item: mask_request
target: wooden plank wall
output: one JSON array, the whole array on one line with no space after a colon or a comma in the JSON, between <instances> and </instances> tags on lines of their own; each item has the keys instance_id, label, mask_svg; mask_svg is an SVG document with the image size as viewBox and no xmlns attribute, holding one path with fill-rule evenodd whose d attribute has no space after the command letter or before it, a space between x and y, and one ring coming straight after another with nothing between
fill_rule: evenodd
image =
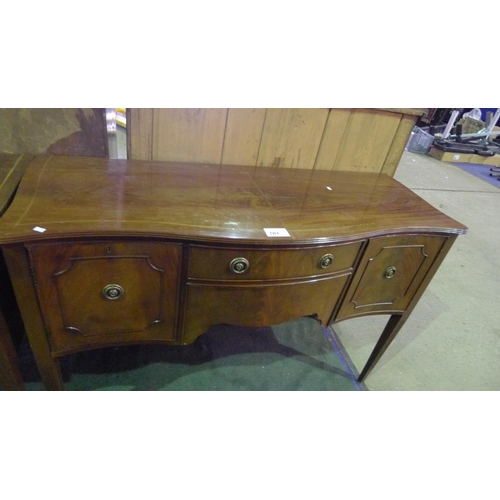
<instances>
[{"instance_id":1,"label":"wooden plank wall","mask_svg":"<svg viewBox=\"0 0 500 500\"><path fill-rule=\"evenodd\" d=\"M287 168L381 172L392 176L397 167L412 129L422 110L408 110L304 108L261 109L211 108L185 109L181 108L153 109L130 108L128 112L128 157L132 159L263 166Z\"/></svg>"}]
</instances>

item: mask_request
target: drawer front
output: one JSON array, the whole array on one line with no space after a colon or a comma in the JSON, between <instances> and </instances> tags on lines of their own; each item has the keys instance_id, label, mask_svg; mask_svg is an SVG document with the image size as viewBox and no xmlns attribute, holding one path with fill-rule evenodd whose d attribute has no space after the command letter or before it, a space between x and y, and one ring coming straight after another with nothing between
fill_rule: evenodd
<instances>
[{"instance_id":1,"label":"drawer front","mask_svg":"<svg viewBox=\"0 0 500 500\"><path fill-rule=\"evenodd\" d=\"M177 303L181 249L178 245L155 243L97 242L99 243L34 245L28 248L42 311L54 353L86 346L155 339L175 340Z\"/></svg>"},{"instance_id":2,"label":"drawer front","mask_svg":"<svg viewBox=\"0 0 500 500\"><path fill-rule=\"evenodd\" d=\"M183 343L192 343L198 336L207 331L210 326L223 323L240 326L255 327L269 326L297 319L303 316L317 314L323 325L327 324L351 274L347 274L296 283L246 285L234 283L208 285L195 283L188 284Z\"/></svg>"},{"instance_id":3,"label":"drawer front","mask_svg":"<svg viewBox=\"0 0 500 500\"><path fill-rule=\"evenodd\" d=\"M194 279L223 280L265 280L299 278L314 276L319 276L352 268L363 242L353 242L355 243L342 244L310 248L290 249L279 249L259 250L244 248L227 249L192 246L190 251L189 278Z\"/></svg>"},{"instance_id":4,"label":"drawer front","mask_svg":"<svg viewBox=\"0 0 500 500\"><path fill-rule=\"evenodd\" d=\"M350 316L374 312L399 312L405 310L425 277L446 240L446 237L414 235L410 236L383 237L370 240L366 251L359 265L336 319L341 319Z\"/></svg>"}]
</instances>

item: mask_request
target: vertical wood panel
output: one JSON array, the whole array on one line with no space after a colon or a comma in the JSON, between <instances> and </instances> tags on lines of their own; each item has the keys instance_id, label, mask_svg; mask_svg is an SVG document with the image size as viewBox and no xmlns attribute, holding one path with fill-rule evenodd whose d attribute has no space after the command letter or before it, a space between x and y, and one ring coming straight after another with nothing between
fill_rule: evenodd
<instances>
[{"instance_id":1,"label":"vertical wood panel","mask_svg":"<svg viewBox=\"0 0 500 500\"><path fill-rule=\"evenodd\" d=\"M417 116L407 115L403 115L392 143L390 147L381 172L392 177L397 169L410 135L418 118Z\"/></svg>"},{"instance_id":2,"label":"vertical wood panel","mask_svg":"<svg viewBox=\"0 0 500 500\"><path fill-rule=\"evenodd\" d=\"M328 115L328 109L306 109L268 109L257 163L260 166L313 169Z\"/></svg>"},{"instance_id":3,"label":"vertical wood panel","mask_svg":"<svg viewBox=\"0 0 500 500\"><path fill-rule=\"evenodd\" d=\"M131 108L129 114L130 119L127 125L127 137L129 144L129 158L133 159L150 160L152 159L152 147L153 125L153 116L154 110L145 108Z\"/></svg>"},{"instance_id":4,"label":"vertical wood panel","mask_svg":"<svg viewBox=\"0 0 500 500\"><path fill-rule=\"evenodd\" d=\"M222 164L243 165L256 165L260 146L266 113L266 108L240 109L234 109L229 109L223 149L222 160Z\"/></svg>"},{"instance_id":5,"label":"vertical wood panel","mask_svg":"<svg viewBox=\"0 0 500 500\"><path fill-rule=\"evenodd\" d=\"M389 112L357 109L352 113L334 166L334 170L344 170L374 172L380 172L399 125L401 115Z\"/></svg>"},{"instance_id":6,"label":"vertical wood panel","mask_svg":"<svg viewBox=\"0 0 500 500\"><path fill-rule=\"evenodd\" d=\"M166 161L221 163L223 142L226 123L227 109L223 108L211 108L175 109L170 108L166 109L155 109L153 120L153 148L152 159Z\"/></svg>"},{"instance_id":7,"label":"vertical wood panel","mask_svg":"<svg viewBox=\"0 0 500 500\"><path fill-rule=\"evenodd\" d=\"M331 109L329 113L324 132L319 149L318 154L314 168L320 170L332 170L333 168L345 134L352 110L348 109Z\"/></svg>"}]
</instances>

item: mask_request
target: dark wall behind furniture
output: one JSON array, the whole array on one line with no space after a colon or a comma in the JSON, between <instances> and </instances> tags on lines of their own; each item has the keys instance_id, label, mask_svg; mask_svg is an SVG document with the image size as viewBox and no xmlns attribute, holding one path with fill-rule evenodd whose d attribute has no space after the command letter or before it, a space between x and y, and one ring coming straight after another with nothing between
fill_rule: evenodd
<instances>
[{"instance_id":1,"label":"dark wall behind furniture","mask_svg":"<svg viewBox=\"0 0 500 500\"><path fill-rule=\"evenodd\" d=\"M108 148L104 108L0 108L0 153L27 154L45 154L99 157L108 157Z\"/></svg>"}]
</instances>

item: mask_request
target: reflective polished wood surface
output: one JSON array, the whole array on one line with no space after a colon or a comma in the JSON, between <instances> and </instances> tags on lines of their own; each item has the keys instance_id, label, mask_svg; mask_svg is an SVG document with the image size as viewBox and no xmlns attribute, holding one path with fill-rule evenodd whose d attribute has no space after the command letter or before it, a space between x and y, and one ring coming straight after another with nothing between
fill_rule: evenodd
<instances>
[{"instance_id":1,"label":"reflective polished wood surface","mask_svg":"<svg viewBox=\"0 0 500 500\"><path fill-rule=\"evenodd\" d=\"M146 342L189 344L214 324L223 323L254 327L271 325L314 314L324 325L366 314L388 314L390 319L359 378L364 379L398 333L459 234L466 232L466 227L442 213L390 177L377 174L252 167L47 156L38 156L30 163L11 206L0 221L0 242L27 332L43 380L49 389L63 389L58 358L70 353L107 346Z\"/></svg>"},{"instance_id":2,"label":"reflective polished wood surface","mask_svg":"<svg viewBox=\"0 0 500 500\"><path fill-rule=\"evenodd\" d=\"M465 227L434 208L392 178L383 175L348 172L331 172L255 167L195 165L187 164L47 156L39 156L33 161L25 175L15 200L3 219L0 234L0 242L44 240L69 236L120 235L134 236L181 237L191 239L222 240L232 239L273 245L277 240L266 236L264 228L286 228L291 236L287 241L300 244L315 241L341 241L355 236L362 237L389 233L439 231L457 234L465 231ZM41 227L46 231L38 234L33 227Z\"/></svg>"}]
</instances>

